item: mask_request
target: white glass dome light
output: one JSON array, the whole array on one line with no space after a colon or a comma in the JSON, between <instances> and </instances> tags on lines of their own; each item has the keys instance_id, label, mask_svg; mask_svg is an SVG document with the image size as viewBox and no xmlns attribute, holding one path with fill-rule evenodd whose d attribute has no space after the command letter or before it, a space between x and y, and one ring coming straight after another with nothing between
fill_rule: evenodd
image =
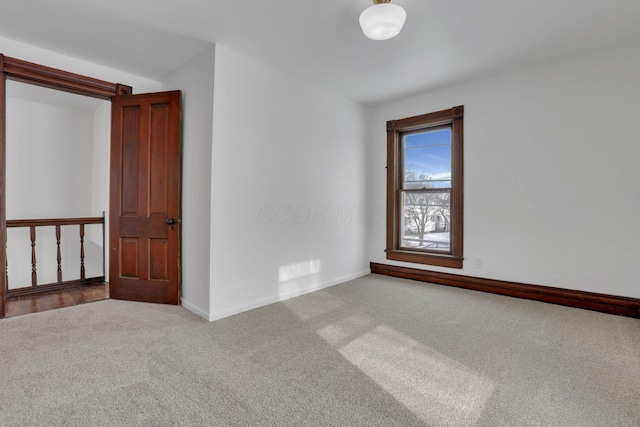
<instances>
[{"instance_id":1,"label":"white glass dome light","mask_svg":"<svg viewBox=\"0 0 640 427\"><path fill-rule=\"evenodd\" d=\"M374 4L362 12L359 19L360 25L364 33L369 39L376 40L385 40L390 39L398 35L402 28L406 20L406 12L402 7L389 3L390 0L373 0Z\"/></svg>"}]
</instances>

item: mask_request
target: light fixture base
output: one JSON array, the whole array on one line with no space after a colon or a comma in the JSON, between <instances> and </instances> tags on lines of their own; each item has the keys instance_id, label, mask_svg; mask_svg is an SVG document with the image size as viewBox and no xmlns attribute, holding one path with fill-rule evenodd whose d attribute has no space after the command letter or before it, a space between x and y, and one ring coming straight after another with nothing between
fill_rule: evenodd
<instances>
[{"instance_id":1,"label":"light fixture base","mask_svg":"<svg viewBox=\"0 0 640 427\"><path fill-rule=\"evenodd\" d=\"M373 3L376 4L390 3L390 0L373 0Z\"/></svg>"}]
</instances>

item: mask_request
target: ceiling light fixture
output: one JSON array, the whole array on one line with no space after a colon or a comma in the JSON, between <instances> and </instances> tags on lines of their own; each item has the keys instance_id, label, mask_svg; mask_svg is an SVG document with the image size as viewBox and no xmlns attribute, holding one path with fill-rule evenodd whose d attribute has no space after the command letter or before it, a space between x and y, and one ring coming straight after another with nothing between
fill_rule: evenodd
<instances>
[{"instance_id":1,"label":"ceiling light fixture","mask_svg":"<svg viewBox=\"0 0 640 427\"><path fill-rule=\"evenodd\" d=\"M404 9L398 5L390 4L390 0L373 0L374 5L368 8L362 12L359 19L360 25L365 35L369 38L375 40L385 40L390 39L399 34L406 20L406 13Z\"/></svg>"}]
</instances>

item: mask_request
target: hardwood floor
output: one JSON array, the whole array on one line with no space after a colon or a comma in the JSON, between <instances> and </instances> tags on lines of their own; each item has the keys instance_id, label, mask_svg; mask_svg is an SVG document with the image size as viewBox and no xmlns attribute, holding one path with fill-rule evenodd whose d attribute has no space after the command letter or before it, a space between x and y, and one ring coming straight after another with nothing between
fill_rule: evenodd
<instances>
[{"instance_id":1,"label":"hardwood floor","mask_svg":"<svg viewBox=\"0 0 640 427\"><path fill-rule=\"evenodd\" d=\"M28 296L18 296L7 299L6 304L6 318L71 306L103 300L109 298L109 290L108 283L99 283L75 288L49 292L41 294Z\"/></svg>"}]
</instances>

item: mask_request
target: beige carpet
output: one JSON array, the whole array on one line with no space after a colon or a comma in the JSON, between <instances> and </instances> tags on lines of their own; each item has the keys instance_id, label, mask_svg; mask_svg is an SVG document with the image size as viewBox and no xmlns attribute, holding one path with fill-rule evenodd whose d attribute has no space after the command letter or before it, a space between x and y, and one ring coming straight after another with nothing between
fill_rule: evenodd
<instances>
[{"instance_id":1,"label":"beige carpet","mask_svg":"<svg viewBox=\"0 0 640 427\"><path fill-rule=\"evenodd\" d=\"M110 300L0 321L0 426L421 426L640 426L640 320L373 275L328 289L211 323L203 320L181 308Z\"/></svg>"}]
</instances>

